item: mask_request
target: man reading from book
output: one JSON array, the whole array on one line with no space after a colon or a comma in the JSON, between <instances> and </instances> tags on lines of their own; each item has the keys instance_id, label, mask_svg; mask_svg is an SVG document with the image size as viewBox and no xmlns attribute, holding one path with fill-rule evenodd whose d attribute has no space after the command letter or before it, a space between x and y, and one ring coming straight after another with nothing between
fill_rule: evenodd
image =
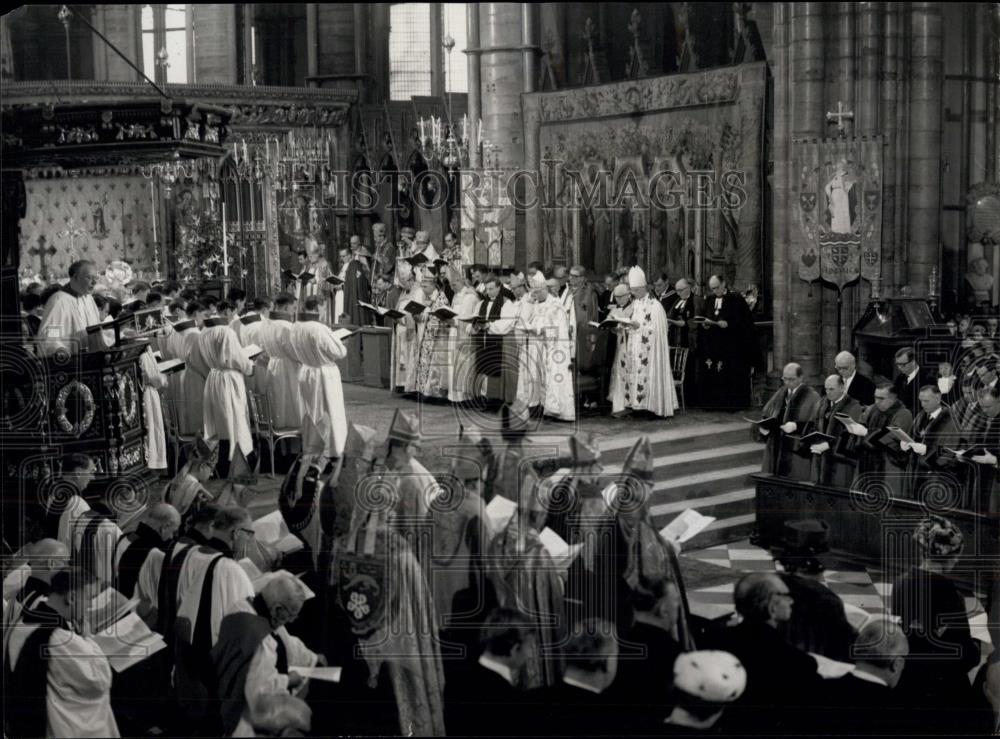
<instances>
[{"instance_id":1,"label":"man reading from book","mask_svg":"<svg viewBox=\"0 0 1000 739\"><path fill-rule=\"evenodd\" d=\"M789 362L782 371L783 388L779 389L764 406L761 421L755 422L754 431L766 444L762 472L804 481L809 480L811 471L810 460L794 453L798 438L808 432L820 399L818 393L805 383L801 365Z\"/></svg>"}]
</instances>

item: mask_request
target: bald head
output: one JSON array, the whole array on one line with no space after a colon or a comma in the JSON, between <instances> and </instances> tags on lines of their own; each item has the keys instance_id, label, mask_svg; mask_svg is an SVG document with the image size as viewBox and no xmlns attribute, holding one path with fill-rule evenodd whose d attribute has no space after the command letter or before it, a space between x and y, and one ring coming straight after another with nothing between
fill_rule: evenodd
<instances>
[{"instance_id":1,"label":"bald head","mask_svg":"<svg viewBox=\"0 0 1000 739\"><path fill-rule=\"evenodd\" d=\"M846 388L844 379L840 374L835 374L827 377L824 383L824 388L828 399L834 402L841 399L845 393Z\"/></svg>"},{"instance_id":2,"label":"bald head","mask_svg":"<svg viewBox=\"0 0 1000 739\"><path fill-rule=\"evenodd\" d=\"M836 355L834 362L836 373L845 379L851 378L855 373L857 364L854 356L850 352L842 351Z\"/></svg>"},{"instance_id":3,"label":"bald head","mask_svg":"<svg viewBox=\"0 0 1000 739\"><path fill-rule=\"evenodd\" d=\"M793 390L797 388L802 384L803 378L803 372L801 366L796 363L787 363L783 369L782 374L782 380L785 388L789 390Z\"/></svg>"},{"instance_id":4,"label":"bald head","mask_svg":"<svg viewBox=\"0 0 1000 739\"><path fill-rule=\"evenodd\" d=\"M172 540L181 526L181 516L177 509L169 503L162 502L153 504L147 509L142 518L142 523L157 533L164 542Z\"/></svg>"},{"instance_id":5,"label":"bald head","mask_svg":"<svg viewBox=\"0 0 1000 739\"><path fill-rule=\"evenodd\" d=\"M28 549L29 564L31 568L31 574L35 577L46 582L50 582L53 575L60 570L66 567L70 559L70 552L68 547L61 541L51 538L44 538L32 544Z\"/></svg>"},{"instance_id":6,"label":"bald head","mask_svg":"<svg viewBox=\"0 0 1000 739\"><path fill-rule=\"evenodd\" d=\"M900 626L888 619L880 618L867 623L861 630L850 652L859 670L881 676L891 688L897 684L905 664L905 659L909 653L908 641Z\"/></svg>"}]
</instances>

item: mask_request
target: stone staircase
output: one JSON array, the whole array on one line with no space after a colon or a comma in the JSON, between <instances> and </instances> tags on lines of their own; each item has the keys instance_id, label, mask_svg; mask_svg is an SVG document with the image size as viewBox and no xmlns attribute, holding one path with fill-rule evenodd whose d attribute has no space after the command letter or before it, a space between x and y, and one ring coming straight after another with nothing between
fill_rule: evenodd
<instances>
[{"instance_id":1,"label":"stone staircase","mask_svg":"<svg viewBox=\"0 0 1000 739\"><path fill-rule=\"evenodd\" d=\"M656 526L661 528L689 507L717 519L706 529L685 544L685 549L698 549L744 539L752 532L755 520L755 490L747 476L760 470L764 446L749 440L748 424L740 421L669 430L649 434L655 461L654 487L651 508ZM610 473L618 472L638 435L633 434L601 440L602 462Z\"/></svg>"}]
</instances>

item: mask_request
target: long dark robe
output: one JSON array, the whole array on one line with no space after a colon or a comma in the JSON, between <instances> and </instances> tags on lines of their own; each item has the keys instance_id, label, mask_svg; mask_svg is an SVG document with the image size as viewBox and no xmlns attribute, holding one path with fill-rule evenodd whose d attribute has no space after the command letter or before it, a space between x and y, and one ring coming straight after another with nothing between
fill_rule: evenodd
<instances>
[{"instance_id":1,"label":"long dark robe","mask_svg":"<svg viewBox=\"0 0 1000 739\"><path fill-rule=\"evenodd\" d=\"M236 729L246 705L245 688L250 664L259 646L272 632L267 613L267 609L261 597L257 596L253 602L255 613L240 612L228 615L221 621L219 637L210 654L217 681L216 694L220 701L220 710L224 735L228 736ZM288 674L287 656L282 639L274 634L278 646L276 668L279 673Z\"/></svg>"},{"instance_id":2,"label":"long dark robe","mask_svg":"<svg viewBox=\"0 0 1000 739\"><path fill-rule=\"evenodd\" d=\"M960 434L948 408L942 406L937 417L932 419L923 411L916 415L908 435L917 442L927 445L926 455L919 455L911 451L908 459L905 497L915 500L922 500L925 494L933 494L936 506L943 503L968 508L972 498L962 488L959 478L959 464L942 453L944 447L952 447L960 442ZM942 499L942 490L947 490L947 501Z\"/></svg>"},{"instance_id":3,"label":"long dark robe","mask_svg":"<svg viewBox=\"0 0 1000 739\"><path fill-rule=\"evenodd\" d=\"M165 545L159 534L145 523L140 523L133 532L123 537L131 542L118 561L117 580L116 589L127 597L131 597L135 589L141 568L149 554L154 549L160 548Z\"/></svg>"},{"instance_id":4,"label":"long dark robe","mask_svg":"<svg viewBox=\"0 0 1000 739\"><path fill-rule=\"evenodd\" d=\"M817 408L814 429L834 437L835 441L830 443L830 449L820 455L813 455L813 469L814 479L817 483L848 489L855 476L857 437L849 433L845 425L835 418L836 413L848 414L854 421L860 421L861 407L857 400L847 394L835 403L831 403L827 398L823 398Z\"/></svg>"},{"instance_id":5,"label":"long dark robe","mask_svg":"<svg viewBox=\"0 0 1000 739\"><path fill-rule=\"evenodd\" d=\"M968 492L967 501L973 511L984 513L989 512L992 493L997 483L997 468L992 465L980 464L970 460L966 460L965 471ZM963 430L967 447L982 446L1000 459L1000 405L996 405L988 411L980 411L977 415L977 421L971 431Z\"/></svg>"},{"instance_id":6,"label":"long dark robe","mask_svg":"<svg viewBox=\"0 0 1000 739\"><path fill-rule=\"evenodd\" d=\"M342 287L344 296L343 311L348 317L348 324L356 326L364 325L369 314L367 310L359 306L359 301L371 303L371 276L368 267L357 259L353 259L348 264L345 274L345 281ZM339 315L333 318L339 320Z\"/></svg>"},{"instance_id":7,"label":"long dark robe","mask_svg":"<svg viewBox=\"0 0 1000 739\"><path fill-rule=\"evenodd\" d=\"M803 383L790 394L783 388L779 389L764 406L761 417L777 417L782 425L792 421L798 426L794 432L787 434L778 427L764 437L766 447L762 468L763 472L802 481L809 481L811 472L810 459L796 452L799 437L812 431L814 417L820 398L814 389Z\"/></svg>"},{"instance_id":8,"label":"long dark robe","mask_svg":"<svg viewBox=\"0 0 1000 739\"><path fill-rule=\"evenodd\" d=\"M747 408L750 404L750 368L759 365L759 351L752 316L745 300L735 293L727 291L722 297L721 307L716 308L716 297L708 297L704 307L704 316L715 321L726 321L728 327L706 326L700 329L699 341L704 347L702 361L703 393L700 400L702 407L726 410L737 410Z\"/></svg>"},{"instance_id":9,"label":"long dark robe","mask_svg":"<svg viewBox=\"0 0 1000 739\"><path fill-rule=\"evenodd\" d=\"M796 574L781 574L794 600L791 619L778 625L778 630L790 644L804 651L819 654L841 662L851 662L850 650L856 635L846 617L843 601L824 584Z\"/></svg>"},{"instance_id":10,"label":"long dark robe","mask_svg":"<svg viewBox=\"0 0 1000 739\"><path fill-rule=\"evenodd\" d=\"M892 497L903 498L906 488L905 482L908 459L907 453L901 450L897 441L886 436L887 445L875 440L876 435L887 426L894 426L908 430L912 424L912 414L898 399L886 412L881 412L875 404L867 408L861 418L861 425L865 426L869 433L857 446L858 463L855 478L851 485L852 489L874 496L887 485Z\"/></svg>"},{"instance_id":11,"label":"long dark robe","mask_svg":"<svg viewBox=\"0 0 1000 739\"><path fill-rule=\"evenodd\" d=\"M472 335L472 339L474 343L476 359L476 388L484 375L486 379L486 395L489 400L502 400L504 396L504 385L502 377L505 336L491 333L485 327ZM489 300L485 299L480 303L478 313L479 317L495 320L500 318L502 305L505 301L502 295L498 295L493 302L488 315Z\"/></svg>"}]
</instances>

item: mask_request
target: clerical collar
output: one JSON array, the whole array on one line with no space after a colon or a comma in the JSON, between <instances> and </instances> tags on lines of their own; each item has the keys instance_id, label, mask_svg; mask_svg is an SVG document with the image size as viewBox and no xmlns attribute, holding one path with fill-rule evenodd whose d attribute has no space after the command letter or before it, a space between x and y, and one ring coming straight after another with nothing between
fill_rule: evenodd
<instances>
[{"instance_id":1,"label":"clerical collar","mask_svg":"<svg viewBox=\"0 0 1000 739\"><path fill-rule=\"evenodd\" d=\"M916 377L919 371L919 366L913 370L913 372L907 375L907 381L908 383L913 381Z\"/></svg>"},{"instance_id":2,"label":"clerical collar","mask_svg":"<svg viewBox=\"0 0 1000 739\"><path fill-rule=\"evenodd\" d=\"M62 287L62 290L70 295L75 298L80 298L85 296L72 288L70 283L68 283Z\"/></svg>"},{"instance_id":3,"label":"clerical collar","mask_svg":"<svg viewBox=\"0 0 1000 739\"><path fill-rule=\"evenodd\" d=\"M229 325L225 318L219 316L210 318L206 318L203 323L203 326L206 328L212 327L227 326Z\"/></svg>"},{"instance_id":4,"label":"clerical collar","mask_svg":"<svg viewBox=\"0 0 1000 739\"><path fill-rule=\"evenodd\" d=\"M173 325L174 331L181 332L189 329L196 328L196 323L195 319L188 319L177 322Z\"/></svg>"},{"instance_id":5,"label":"clerical collar","mask_svg":"<svg viewBox=\"0 0 1000 739\"><path fill-rule=\"evenodd\" d=\"M319 321L319 312L303 312L298 314L297 320L300 322Z\"/></svg>"},{"instance_id":6,"label":"clerical collar","mask_svg":"<svg viewBox=\"0 0 1000 739\"><path fill-rule=\"evenodd\" d=\"M216 537L214 537L208 540L207 545L208 546L216 550L229 558L234 558L234 553L230 545Z\"/></svg>"},{"instance_id":7,"label":"clerical collar","mask_svg":"<svg viewBox=\"0 0 1000 739\"><path fill-rule=\"evenodd\" d=\"M262 316L258 313L251 313L243 316L240 320L243 325L248 325L262 320Z\"/></svg>"},{"instance_id":8,"label":"clerical collar","mask_svg":"<svg viewBox=\"0 0 1000 739\"><path fill-rule=\"evenodd\" d=\"M250 601L251 605L256 613L261 617L265 619L270 623L270 613L267 604L262 595L258 592Z\"/></svg>"},{"instance_id":9,"label":"clerical collar","mask_svg":"<svg viewBox=\"0 0 1000 739\"><path fill-rule=\"evenodd\" d=\"M479 665L498 674L506 680L511 686L515 684L513 673L509 666L499 661L493 659L487 654L483 654L478 661Z\"/></svg>"},{"instance_id":10,"label":"clerical collar","mask_svg":"<svg viewBox=\"0 0 1000 739\"><path fill-rule=\"evenodd\" d=\"M936 410L930 413L928 417L930 420L934 420L939 416L943 409L943 406L939 406Z\"/></svg>"}]
</instances>

